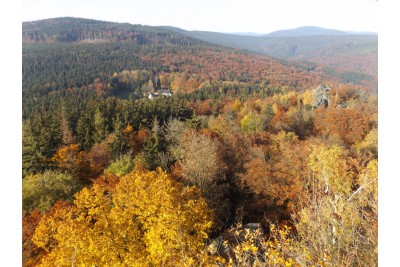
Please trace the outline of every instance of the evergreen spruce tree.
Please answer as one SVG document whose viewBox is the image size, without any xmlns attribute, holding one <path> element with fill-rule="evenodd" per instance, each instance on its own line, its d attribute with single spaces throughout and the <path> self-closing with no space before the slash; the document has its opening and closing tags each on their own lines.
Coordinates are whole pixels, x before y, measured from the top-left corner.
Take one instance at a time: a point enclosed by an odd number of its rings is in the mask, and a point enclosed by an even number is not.
<svg viewBox="0 0 400 267">
<path fill-rule="evenodd" d="M 77 126 L 77 138 L 78 142 L 83 149 L 85 150 L 89 150 L 92 146 L 94 143 L 93 134 L 95 129 L 94 124 L 94 117 L 93 113 L 90 109 L 90 107 L 88 107 L 81 113 Z"/>
<path fill-rule="evenodd" d="M 270 104 L 268 104 L 265 109 L 261 112 L 261 121 L 263 130 L 266 131 L 269 127 L 270 123 L 272 119 L 275 114 L 272 108 L 272 105 Z"/>
<path fill-rule="evenodd" d="M 63 102 L 61 105 L 60 118 L 61 116 L 60 123 L 60 128 L 62 144 L 65 145 L 69 145 L 75 143 L 75 138 L 70 127 L 69 121 L 69 117 L 65 109 L 65 106 Z"/>
<path fill-rule="evenodd" d="M 100 143 L 105 137 L 107 133 L 107 128 L 105 119 L 101 111 L 100 112 L 100 108 L 97 108 L 95 113 L 94 116 L 94 134 L 93 138 L 95 143 Z"/>
<path fill-rule="evenodd" d="M 22 173 L 24 178 L 26 175 L 39 172 L 43 168 L 43 163 L 46 157 L 45 157 L 37 139 L 34 134 L 30 120 L 24 123 L 23 122 L 22 133 Z"/>
<path fill-rule="evenodd" d="M 115 129 L 115 136 L 114 140 L 111 145 L 111 147 L 112 153 L 114 158 L 117 158 L 125 154 L 129 149 L 129 145 L 128 141 L 125 137 L 123 131 L 123 127 L 121 121 L 119 117 L 116 118 L 114 127 Z"/>
</svg>

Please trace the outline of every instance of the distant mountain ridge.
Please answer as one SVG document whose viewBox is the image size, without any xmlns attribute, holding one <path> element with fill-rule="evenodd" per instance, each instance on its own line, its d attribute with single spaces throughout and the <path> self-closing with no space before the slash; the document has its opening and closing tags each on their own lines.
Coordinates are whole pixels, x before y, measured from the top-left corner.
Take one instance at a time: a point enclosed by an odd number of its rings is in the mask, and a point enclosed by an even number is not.
<svg viewBox="0 0 400 267">
<path fill-rule="evenodd" d="M 172 26 L 158 26 L 161 28 L 172 30 L 183 34 L 190 35 L 190 33 L 194 33 L 209 34 L 227 34 L 235 36 L 263 37 L 289 37 L 312 36 L 327 36 L 350 35 L 377 35 L 377 32 L 359 31 L 345 31 L 314 26 L 306 26 L 290 29 L 280 30 L 271 32 L 267 34 L 252 32 L 223 32 L 203 31 L 195 30 L 191 31 Z"/>
<path fill-rule="evenodd" d="M 268 55 L 279 59 L 311 60 L 315 53 L 323 54 L 325 49 L 333 50 L 337 53 L 345 55 L 349 55 L 369 53 L 377 54 L 377 45 L 378 41 L 377 34 L 365 32 L 364 33 L 356 32 L 349 32 L 334 30 L 311 26 L 288 30 L 278 31 L 265 35 L 252 35 L 212 32 L 208 31 L 188 31 L 176 27 L 166 26 L 158 26 L 161 28 L 169 30 L 207 42 Z"/>
<path fill-rule="evenodd" d="M 374 32 L 358 31 L 344 31 L 333 29 L 329 29 L 320 27 L 312 26 L 305 26 L 296 28 L 292 29 L 282 30 L 272 32 L 268 34 L 263 35 L 263 36 L 272 37 L 289 37 L 310 36 L 327 36 L 350 35 L 376 35 L 378 34 Z"/>
<path fill-rule="evenodd" d="M 325 36 L 340 35 L 344 35 L 348 34 L 344 31 L 337 30 L 333 29 L 329 29 L 313 26 L 306 26 L 293 29 L 275 31 L 265 35 L 265 36 L 270 37 L 289 37 L 308 36 Z"/>
<path fill-rule="evenodd" d="M 229 32 L 228 34 L 238 35 L 247 36 L 264 36 L 264 34 L 257 33 L 251 32 Z"/>
</svg>

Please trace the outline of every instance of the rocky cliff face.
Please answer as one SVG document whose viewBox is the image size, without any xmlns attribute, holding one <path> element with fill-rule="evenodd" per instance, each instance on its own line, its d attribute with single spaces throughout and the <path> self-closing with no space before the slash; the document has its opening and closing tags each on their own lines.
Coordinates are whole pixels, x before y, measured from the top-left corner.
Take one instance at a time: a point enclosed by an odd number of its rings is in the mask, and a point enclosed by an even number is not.
<svg viewBox="0 0 400 267">
<path fill-rule="evenodd" d="M 329 106 L 329 102 L 330 88 L 327 86 L 323 84 L 320 84 L 318 87 L 313 90 L 314 99 L 313 108 L 317 108 L 321 106 L 327 107 Z"/>
</svg>

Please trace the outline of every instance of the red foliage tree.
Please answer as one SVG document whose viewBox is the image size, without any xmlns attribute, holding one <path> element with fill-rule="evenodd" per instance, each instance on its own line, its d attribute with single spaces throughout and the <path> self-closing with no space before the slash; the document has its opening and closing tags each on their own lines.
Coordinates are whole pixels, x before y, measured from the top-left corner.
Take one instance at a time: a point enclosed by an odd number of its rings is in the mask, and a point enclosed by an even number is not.
<svg viewBox="0 0 400 267">
<path fill-rule="evenodd" d="M 31 240 L 35 230 L 43 215 L 43 214 L 38 211 L 39 210 L 35 210 L 27 216 L 24 216 L 22 220 L 22 261 L 23 265 L 28 267 L 32 266 L 36 266 L 45 252 L 42 248 L 37 247 Z"/>
</svg>

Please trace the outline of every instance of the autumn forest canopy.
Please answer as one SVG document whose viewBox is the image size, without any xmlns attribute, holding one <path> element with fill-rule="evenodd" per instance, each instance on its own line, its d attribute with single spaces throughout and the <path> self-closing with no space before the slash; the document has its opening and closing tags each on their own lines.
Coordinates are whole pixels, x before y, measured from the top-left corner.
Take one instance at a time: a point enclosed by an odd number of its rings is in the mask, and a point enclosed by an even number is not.
<svg viewBox="0 0 400 267">
<path fill-rule="evenodd" d="M 207 35 L 200 37 L 188 32 L 171 29 L 74 18 L 57 18 L 23 23 L 22 32 L 22 198 L 22 259 L 25 266 L 377 266 L 378 254 L 378 132 L 377 53 L 373 37 L 348 36 L 332 41 L 331 37 L 303 37 L 295 56 L 279 57 L 277 47 L 292 48 L 299 39 L 238 39 L 234 36 L 221 43 Z M 248 43 L 248 49 L 239 46 Z"/>
</svg>

